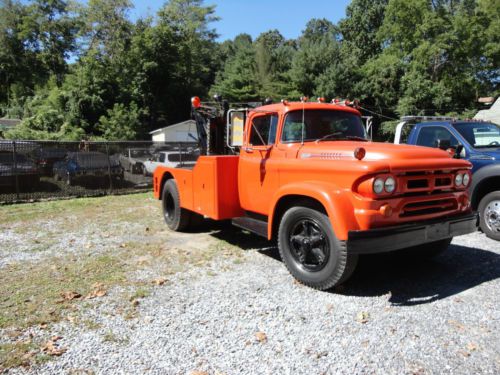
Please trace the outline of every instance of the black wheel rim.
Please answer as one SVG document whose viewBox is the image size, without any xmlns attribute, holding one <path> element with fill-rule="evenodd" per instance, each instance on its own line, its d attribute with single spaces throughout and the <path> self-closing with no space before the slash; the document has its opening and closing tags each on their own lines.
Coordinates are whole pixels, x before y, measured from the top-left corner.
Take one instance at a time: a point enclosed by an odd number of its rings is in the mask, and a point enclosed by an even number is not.
<svg viewBox="0 0 500 375">
<path fill-rule="evenodd" d="M 172 221 L 174 217 L 175 213 L 175 205 L 174 200 L 172 194 L 167 193 L 165 198 L 164 201 L 164 207 L 165 217 L 168 221 Z"/>
<path fill-rule="evenodd" d="M 305 218 L 297 221 L 293 226 L 289 235 L 289 244 L 292 257 L 299 267 L 312 272 L 317 272 L 324 268 L 328 262 L 330 255 L 330 246 L 327 235 L 318 222 L 309 218 Z"/>
</svg>

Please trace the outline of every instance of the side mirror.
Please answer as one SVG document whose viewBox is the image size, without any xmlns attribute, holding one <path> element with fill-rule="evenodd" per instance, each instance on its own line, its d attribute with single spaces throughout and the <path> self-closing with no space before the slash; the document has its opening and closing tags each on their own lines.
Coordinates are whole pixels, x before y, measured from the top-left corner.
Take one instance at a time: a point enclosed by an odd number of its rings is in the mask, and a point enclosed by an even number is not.
<svg viewBox="0 0 500 375">
<path fill-rule="evenodd" d="M 441 149 L 442 150 L 447 150 L 452 147 L 451 146 L 450 140 L 446 140 L 438 139 L 437 142 L 437 147 Z"/>
<path fill-rule="evenodd" d="M 227 146 L 231 148 L 243 146 L 243 141 L 244 127 L 246 116 L 246 111 L 242 111 L 230 110 L 227 115 L 227 130 L 226 128 L 227 136 Z"/>
<path fill-rule="evenodd" d="M 462 144 L 458 144 L 456 148 L 454 153 L 453 158 L 458 159 L 460 159 L 462 155 L 465 156 L 463 153 L 464 149 L 464 146 Z"/>
</svg>

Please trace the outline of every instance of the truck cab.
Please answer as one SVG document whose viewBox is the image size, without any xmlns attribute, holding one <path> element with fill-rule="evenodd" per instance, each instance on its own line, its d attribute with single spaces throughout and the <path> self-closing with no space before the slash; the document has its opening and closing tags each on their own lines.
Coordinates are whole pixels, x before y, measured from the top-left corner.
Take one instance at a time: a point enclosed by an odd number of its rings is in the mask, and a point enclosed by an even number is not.
<svg viewBox="0 0 500 375">
<path fill-rule="evenodd" d="M 471 165 L 468 161 L 455 159 L 442 150 L 368 141 L 359 110 L 342 103 L 310 102 L 303 100 L 240 109 L 224 110 L 224 123 L 213 111 L 194 100 L 193 109 L 199 130 L 199 139 L 208 141 L 199 147 L 206 151 L 191 168 L 171 168 L 160 166 L 155 170 L 153 181 L 155 197 L 162 200 L 163 212 L 166 223 L 172 230 L 183 230 L 202 217 L 218 220 L 231 219 L 234 225 L 278 242 L 280 254 L 290 273 L 301 282 L 316 289 L 327 289 L 346 281 L 355 268 L 360 254 L 386 252 L 411 248 L 422 256 L 434 254 L 446 250 L 453 236 L 469 233 L 477 229 L 477 216 L 472 213 L 467 189 L 470 184 Z M 225 147 L 210 145 L 210 139 L 224 139 Z M 210 117 L 215 121 L 205 121 L 197 116 L 202 113 Z M 225 126 L 222 132 L 217 126 Z"/>
<path fill-rule="evenodd" d="M 403 118 L 396 128 L 395 142 L 421 146 L 440 148 L 449 151 L 457 157 L 470 161 L 472 165 L 473 180 L 470 186 L 472 208 L 479 211 L 481 229 L 490 238 L 500 240 L 500 126 L 491 122 L 486 122 L 478 120 L 460 120 L 452 118 L 421 117 L 417 116 L 408 116 Z"/>
</svg>

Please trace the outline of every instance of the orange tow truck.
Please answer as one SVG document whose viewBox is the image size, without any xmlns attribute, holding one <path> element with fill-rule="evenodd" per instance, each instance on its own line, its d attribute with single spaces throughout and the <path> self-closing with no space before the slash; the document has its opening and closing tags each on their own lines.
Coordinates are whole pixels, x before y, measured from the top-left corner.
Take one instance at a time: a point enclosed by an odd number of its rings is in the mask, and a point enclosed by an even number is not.
<svg viewBox="0 0 500 375">
<path fill-rule="evenodd" d="M 302 98 L 300 102 L 287 102 L 230 110 L 228 103 L 218 100 L 218 106 L 203 105 L 196 96 L 192 101 L 192 112 L 197 124 L 201 154 L 194 165 L 175 168 L 159 166 L 153 174 L 154 196 L 162 201 L 164 219 L 171 230 L 180 231 L 188 229 L 192 223 L 203 217 L 215 220 L 231 220 L 234 225 L 277 242 L 281 257 L 291 274 L 305 285 L 322 290 L 338 285 L 347 280 L 354 270 L 360 254 L 388 252 L 407 248 L 422 256 L 432 256 L 447 249 L 453 237 L 477 231 L 478 217 L 472 212 L 467 188 L 471 179 L 471 165 L 468 161 L 452 158 L 446 151 L 422 147 L 368 141 L 359 111 L 345 103 L 310 102 Z"/>
</svg>

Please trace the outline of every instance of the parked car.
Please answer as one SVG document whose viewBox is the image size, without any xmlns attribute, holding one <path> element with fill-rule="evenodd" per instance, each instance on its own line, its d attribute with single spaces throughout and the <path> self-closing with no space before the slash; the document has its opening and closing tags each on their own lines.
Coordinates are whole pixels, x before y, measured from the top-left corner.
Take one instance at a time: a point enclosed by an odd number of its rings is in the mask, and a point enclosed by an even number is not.
<svg viewBox="0 0 500 375">
<path fill-rule="evenodd" d="M 130 148 L 126 150 L 124 154 L 120 154 L 119 158 L 119 162 L 123 169 L 134 174 L 138 174 L 143 173 L 143 162 L 152 157 L 148 149 L 140 148 Z"/>
<path fill-rule="evenodd" d="M 154 171 L 159 165 L 169 167 L 193 167 L 198 158 L 199 155 L 197 154 L 185 152 L 171 151 L 161 151 L 148 160 L 144 161 L 144 167 L 143 174 L 146 176 L 152 175 Z"/>
<path fill-rule="evenodd" d="M 55 162 L 53 169 L 54 177 L 57 180 L 64 180 L 69 186 L 86 180 L 94 180 L 99 178 L 103 179 L 109 177 L 109 173 L 114 180 L 123 179 L 123 170 L 119 163 L 115 159 L 109 158 L 106 154 L 99 152 L 70 152 L 66 157 L 64 161 Z"/>
<path fill-rule="evenodd" d="M 32 188 L 38 184 L 40 176 L 37 166 L 23 154 L 16 154 L 14 159 L 14 154 L 9 151 L 0 151 L 0 186 L 15 188 L 16 184 L 16 174 L 19 187 L 22 190 Z"/>
<path fill-rule="evenodd" d="M 59 161 L 64 160 L 67 154 L 67 150 L 60 148 L 38 148 L 33 153 L 33 158 L 35 163 L 38 167 L 42 175 L 51 176 L 53 173 L 53 166 L 55 162 Z"/>
</svg>

